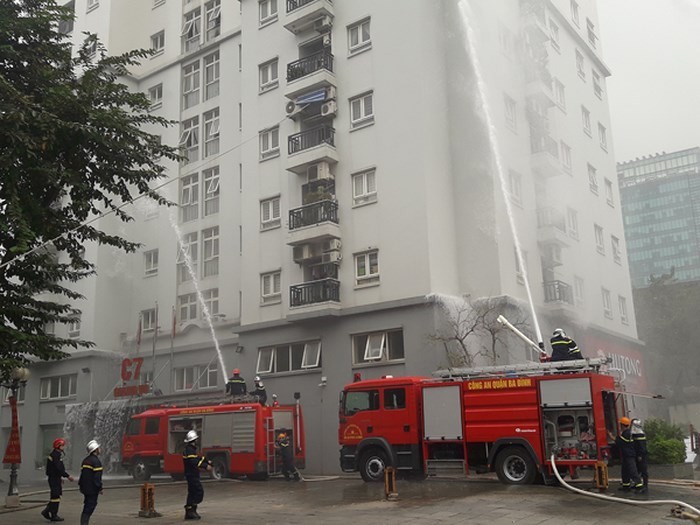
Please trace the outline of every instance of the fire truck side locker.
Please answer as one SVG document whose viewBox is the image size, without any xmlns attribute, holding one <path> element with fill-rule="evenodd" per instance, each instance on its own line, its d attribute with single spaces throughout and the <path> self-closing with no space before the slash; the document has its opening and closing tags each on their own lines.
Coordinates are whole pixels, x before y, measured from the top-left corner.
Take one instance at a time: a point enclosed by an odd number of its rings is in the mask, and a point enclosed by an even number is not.
<svg viewBox="0 0 700 525">
<path fill-rule="evenodd" d="M 423 417 L 422 454 L 425 462 L 424 471 L 429 475 L 465 475 L 466 469 L 466 455 L 464 433 L 462 398 L 462 383 L 452 384 L 425 384 L 422 389 Z"/>
</svg>

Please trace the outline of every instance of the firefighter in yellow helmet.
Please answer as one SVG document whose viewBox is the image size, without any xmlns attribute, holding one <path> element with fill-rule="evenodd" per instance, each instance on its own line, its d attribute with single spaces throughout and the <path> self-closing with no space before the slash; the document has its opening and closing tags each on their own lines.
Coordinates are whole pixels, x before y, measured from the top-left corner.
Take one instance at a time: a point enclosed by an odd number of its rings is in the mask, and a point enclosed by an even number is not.
<svg viewBox="0 0 700 525">
<path fill-rule="evenodd" d="M 276 444 L 278 449 L 279 449 L 282 460 L 282 473 L 287 481 L 291 481 L 292 474 L 294 481 L 300 481 L 300 476 L 294 464 L 294 455 L 293 446 L 290 442 L 289 436 L 284 432 L 280 432 L 278 435 Z"/>
<path fill-rule="evenodd" d="M 610 434 L 610 437 L 614 438 L 617 447 L 621 457 L 621 472 L 622 484 L 619 490 L 627 492 L 631 490 L 640 491 L 644 488 L 637 471 L 636 460 L 637 456 L 635 446 L 630 427 L 631 421 L 627 416 L 619 418 L 620 430 L 616 437 Z"/>
</svg>

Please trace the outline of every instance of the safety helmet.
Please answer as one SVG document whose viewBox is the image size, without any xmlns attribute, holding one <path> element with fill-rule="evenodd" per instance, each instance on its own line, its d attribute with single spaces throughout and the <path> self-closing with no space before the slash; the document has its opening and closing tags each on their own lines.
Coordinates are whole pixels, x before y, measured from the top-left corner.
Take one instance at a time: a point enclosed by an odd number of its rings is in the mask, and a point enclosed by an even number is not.
<svg viewBox="0 0 700 525">
<path fill-rule="evenodd" d="M 260 376 L 255 376 L 254 380 L 257 382 L 260 382 L 261 380 Z"/>
<path fill-rule="evenodd" d="M 199 436 L 195 430 L 189 430 L 184 440 L 185 443 L 189 443 L 194 441 L 198 439 Z"/>
<path fill-rule="evenodd" d="M 273 393 L 272 395 L 273 399 L 277 399 L 278 396 L 276 396 L 278 395 Z"/>
<path fill-rule="evenodd" d="M 564 330 L 560 328 L 556 328 L 553 332 L 553 336 L 561 335 L 562 337 L 566 335 L 565 334 Z"/>
<path fill-rule="evenodd" d="M 285 439 L 287 437 L 285 433 L 283 432 L 278 435 L 278 439 Z"/>
<path fill-rule="evenodd" d="M 631 422 L 629 418 L 627 417 L 622 417 L 619 419 L 619 423 L 624 426 L 629 426 Z"/>
<path fill-rule="evenodd" d="M 53 445 L 54 450 L 60 446 L 65 446 L 65 440 L 62 438 L 58 438 L 54 440 Z"/>
<path fill-rule="evenodd" d="M 233 369 L 233 375 L 238 375 L 240 374 L 240 370 L 238 368 L 234 368 L 236 369 Z"/>
<path fill-rule="evenodd" d="M 93 439 L 87 443 L 86 449 L 89 454 L 91 454 L 95 451 L 100 448 L 100 444 L 95 440 Z"/>
</svg>

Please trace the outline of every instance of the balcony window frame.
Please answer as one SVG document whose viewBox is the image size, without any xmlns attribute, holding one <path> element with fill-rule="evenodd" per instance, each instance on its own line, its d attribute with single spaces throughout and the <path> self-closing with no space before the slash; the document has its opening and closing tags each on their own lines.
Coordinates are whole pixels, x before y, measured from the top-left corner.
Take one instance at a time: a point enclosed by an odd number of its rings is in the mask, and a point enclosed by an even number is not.
<svg viewBox="0 0 700 525">
<path fill-rule="evenodd" d="M 615 207 L 614 194 L 613 182 L 609 179 L 605 178 L 604 180 L 606 200 L 607 204 L 611 206 L 611 207 Z"/>
<path fill-rule="evenodd" d="M 380 273 L 378 249 L 373 249 L 354 254 L 354 269 L 355 283 L 356 287 L 372 286 L 380 284 Z"/>
<path fill-rule="evenodd" d="M 188 293 L 184 294 L 178 295 L 177 299 L 178 307 L 178 318 L 180 323 L 184 323 L 199 320 L 198 311 L 199 309 L 197 295 L 196 293 Z"/>
<path fill-rule="evenodd" d="M 599 192 L 598 173 L 595 167 L 589 163 L 587 163 L 587 171 L 589 183 L 589 190 L 594 194 L 598 196 Z"/>
<path fill-rule="evenodd" d="M 199 161 L 199 147 L 200 143 L 199 138 L 199 116 L 197 115 L 189 119 L 184 120 L 181 125 L 181 130 L 182 130 L 179 142 L 180 148 L 185 150 L 184 153 L 185 159 L 183 164 L 186 164 Z"/>
<path fill-rule="evenodd" d="M 577 28 L 580 27 L 580 14 L 579 5 L 576 0 L 570 0 L 570 7 L 571 19 L 574 24 Z"/>
<path fill-rule="evenodd" d="M 74 316 L 68 324 L 68 338 L 72 339 L 76 339 L 80 337 L 81 329 L 81 317 L 82 316 L 78 315 Z"/>
<path fill-rule="evenodd" d="M 202 184 L 203 197 L 203 217 L 214 215 L 219 213 L 220 205 L 220 170 L 219 166 L 215 166 L 202 171 L 203 185 Z"/>
<path fill-rule="evenodd" d="M 261 273 L 260 276 L 260 300 L 262 305 L 275 304 L 280 304 L 282 297 L 281 274 L 281 270 L 274 270 L 276 271 Z"/>
<path fill-rule="evenodd" d="M 157 314 L 155 308 L 151 308 L 140 311 L 141 328 L 142 332 L 154 332 L 156 328 L 157 322 Z"/>
<path fill-rule="evenodd" d="M 629 325 L 629 320 L 627 304 L 626 297 L 618 295 L 618 307 L 620 318 L 621 323 L 625 325 Z"/>
<path fill-rule="evenodd" d="M 280 139 L 279 141 L 280 132 L 279 125 L 271 128 L 266 129 L 259 132 L 260 150 L 260 160 L 262 161 L 277 157 L 280 155 Z"/>
<path fill-rule="evenodd" d="M 577 240 L 579 239 L 579 235 L 578 212 L 574 209 L 567 206 L 566 223 L 567 233 L 570 238 Z"/>
<path fill-rule="evenodd" d="M 607 131 L 606 127 L 602 123 L 598 122 L 598 128 L 599 142 L 600 148 L 606 152 L 608 151 Z"/>
<path fill-rule="evenodd" d="M 265 231 L 281 227 L 281 200 L 279 195 L 271 198 L 264 199 L 260 201 L 260 230 Z"/>
<path fill-rule="evenodd" d="M 211 288 L 202 291 L 202 299 L 211 317 L 219 314 L 219 288 Z M 205 318 L 204 312 L 204 308 L 202 308 L 202 318 Z"/>
<path fill-rule="evenodd" d="M 40 401 L 48 401 L 72 398 L 77 396 L 77 373 L 75 374 L 67 374 L 41 378 L 40 385 Z M 56 391 L 56 395 L 51 395 L 54 390 Z M 53 383 L 55 382 L 56 384 L 55 389 Z"/>
<path fill-rule="evenodd" d="M 221 0 L 211 0 L 204 5 L 205 21 L 205 41 L 209 42 L 221 35 Z"/>
<path fill-rule="evenodd" d="M 613 259 L 616 264 L 621 265 L 622 263 L 621 243 L 619 238 L 611 234 L 611 248 Z"/>
<path fill-rule="evenodd" d="M 278 0 L 259 0 L 258 19 L 259 27 L 261 28 L 270 24 L 277 20 L 279 15 L 279 11 Z"/>
<path fill-rule="evenodd" d="M 203 125 L 204 137 L 203 158 L 207 158 L 218 154 L 220 150 L 220 112 L 218 107 L 208 111 L 203 114 Z"/>
<path fill-rule="evenodd" d="M 159 249 L 155 249 L 144 251 L 144 277 L 150 277 L 154 276 L 158 274 L 159 258 Z"/>
<path fill-rule="evenodd" d="M 584 133 L 590 137 L 592 137 L 591 119 L 591 115 L 590 110 L 581 104 L 582 126 Z"/>
<path fill-rule="evenodd" d="M 182 66 L 182 101 L 183 109 L 188 109 L 195 106 L 200 103 L 201 79 L 200 75 L 201 71 L 200 63 L 199 59 Z"/>
<path fill-rule="evenodd" d="M 259 93 L 264 93 L 276 89 L 279 85 L 279 58 L 276 57 L 263 63 L 258 66 L 259 72 Z"/>
<path fill-rule="evenodd" d="M 511 97 L 508 94 L 504 93 L 504 114 L 506 127 L 507 127 L 512 131 L 517 132 L 517 127 L 518 122 L 517 115 L 517 102 Z"/>
<path fill-rule="evenodd" d="M 202 8 L 199 6 L 183 14 L 183 24 L 181 33 L 182 45 L 182 53 L 188 53 L 196 50 L 201 46 L 202 32 Z"/>
<path fill-rule="evenodd" d="M 321 340 L 305 341 L 258 348 L 258 355 L 256 369 L 256 374 L 283 374 L 296 373 L 320 368 L 321 364 L 321 360 L 322 344 Z M 285 364 L 289 366 L 283 369 L 280 369 L 280 364 Z M 283 354 L 287 354 L 284 359 L 280 358 Z"/>
<path fill-rule="evenodd" d="M 565 172 L 572 175 L 573 166 L 572 161 L 572 150 L 570 146 L 566 143 L 564 141 L 560 141 L 561 157 L 562 167 Z"/>
<path fill-rule="evenodd" d="M 579 78 L 585 82 L 586 78 L 585 65 L 585 58 L 583 54 L 580 50 L 577 49 L 575 50 L 576 68 Z"/>
<path fill-rule="evenodd" d="M 353 23 L 347 26 L 348 46 L 348 54 L 351 56 L 372 48 L 371 31 L 371 17 L 367 17 L 359 21 Z M 366 32 L 364 29 L 366 25 Z"/>
<path fill-rule="evenodd" d="M 405 346 L 403 330 L 402 328 L 355 334 L 352 335 L 352 362 L 353 366 L 373 365 L 405 361 Z"/>
<path fill-rule="evenodd" d="M 377 202 L 376 173 L 376 169 L 373 168 L 354 173 L 351 176 L 353 192 L 353 206 L 359 206 L 372 203 Z"/>
<path fill-rule="evenodd" d="M 218 50 L 203 57 L 204 79 L 204 101 L 209 100 L 220 95 L 220 54 Z"/>
<path fill-rule="evenodd" d="M 178 248 L 176 262 L 178 269 L 178 283 L 183 283 L 192 280 L 192 276 L 189 271 L 186 260 L 189 258 L 193 273 L 197 275 L 198 261 L 199 235 L 197 231 L 183 234 L 182 239 L 178 241 Z"/>
<path fill-rule="evenodd" d="M 202 278 L 205 278 L 219 275 L 220 241 L 220 230 L 218 225 L 202 230 Z"/>
<path fill-rule="evenodd" d="M 597 224 L 594 224 L 594 236 L 596 248 L 597 252 L 602 255 L 605 255 L 605 248 L 604 231 L 603 227 Z"/>
<path fill-rule="evenodd" d="M 162 30 L 150 36 L 151 48 L 155 54 L 152 57 L 160 55 L 164 53 L 165 49 L 165 30 Z"/>
<path fill-rule="evenodd" d="M 351 130 L 358 129 L 374 124 L 375 119 L 374 108 L 374 91 L 368 91 L 349 99 L 350 117 Z M 367 108 L 369 105 L 369 111 Z"/>
<path fill-rule="evenodd" d="M 603 95 L 602 78 L 594 68 L 591 72 L 592 74 L 592 78 L 594 94 L 601 100 L 603 99 Z"/>
<path fill-rule="evenodd" d="M 180 178 L 180 197 L 179 201 L 180 215 L 180 222 L 185 223 L 193 221 L 199 218 L 199 172 L 194 174 L 186 175 Z"/>
<path fill-rule="evenodd" d="M 604 317 L 608 319 L 613 319 L 612 303 L 610 290 L 609 290 L 602 286 L 601 290 L 603 313 Z"/>
<path fill-rule="evenodd" d="M 163 84 L 159 83 L 148 89 L 148 96 L 151 104 L 149 109 L 154 110 L 158 109 L 162 107 L 163 97 Z"/>
</svg>

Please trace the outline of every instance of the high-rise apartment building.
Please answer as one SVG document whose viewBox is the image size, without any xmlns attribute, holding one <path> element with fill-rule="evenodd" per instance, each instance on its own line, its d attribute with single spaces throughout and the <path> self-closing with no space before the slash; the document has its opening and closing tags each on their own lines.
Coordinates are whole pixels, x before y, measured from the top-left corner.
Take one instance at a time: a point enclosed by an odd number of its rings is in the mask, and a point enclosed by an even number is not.
<svg viewBox="0 0 700 525">
<path fill-rule="evenodd" d="M 427 374 L 452 362 L 436 334 L 447 327 L 450 308 L 463 298 L 503 297 L 506 312 L 529 311 L 526 283 L 546 342 L 555 326 L 566 328 L 587 355 L 611 354 L 633 380 L 646 374 L 638 351 L 605 84 L 609 72 L 602 59 L 594 0 L 494 0 L 487 2 L 402 0 L 398 3 L 364 0 L 75 0 L 74 41 L 85 31 L 97 31 L 110 54 L 147 46 L 157 51 L 127 81 L 152 99 L 152 111 L 180 123 L 160 132 L 165 143 L 181 144 L 186 160 L 168 167 L 171 182 L 162 189 L 178 206 L 162 209 L 140 201 L 133 210 L 134 224 L 102 224 L 142 242 L 142 252 L 130 256 L 99 247 L 86 248 L 100 268 L 98 277 L 79 284 L 85 296 L 82 318 L 71 328 L 114 357 L 98 360 L 105 377 L 97 385 L 92 380 L 98 357 L 89 351 L 59 365 L 40 365 L 27 387 L 25 404 L 38 403 L 44 410 L 24 425 L 41 429 L 25 448 L 38 451 L 61 430 L 61 406 L 95 397 L 112 399 L 114 384 L 152 383 L 165 399 L 190 398 L 223 390 L 225 377 L 235 365 L 249 381 L 258 374 L 283 403 L 299 391 L 306 419 L 309 468 L 317 473 L 338 471 L 337 394 L 359 372 L 363 377 Z M 493 357 L 502 363 L 533 358 L 522 343 L 510 343 Z M 66 390 L 41 390 L 37 385 L 68 375 Z M 146 357 L 139 379 L 132 374 L 133 357 Z M 524 257 L 517 258 L 511 216 Z M 211 315 L 212 329 L 203 315 L 204 304 Z M 10 422 L 4 409 L 0 422 L 6 429 Z M 212 333 L 223 355 L 219 360 Z M 467 344 L 477 354 L 479 342 Z"/>
<path fill-rule="evenodd" d="M 665 276 L 679 282 L 700 280 L 700 148 L 696 147 L 671 153 L 663 153 L 618 163 L 618 176 L 624 221 L 630 271 L 633 288 L 644 288 Z"/>
</svg>

